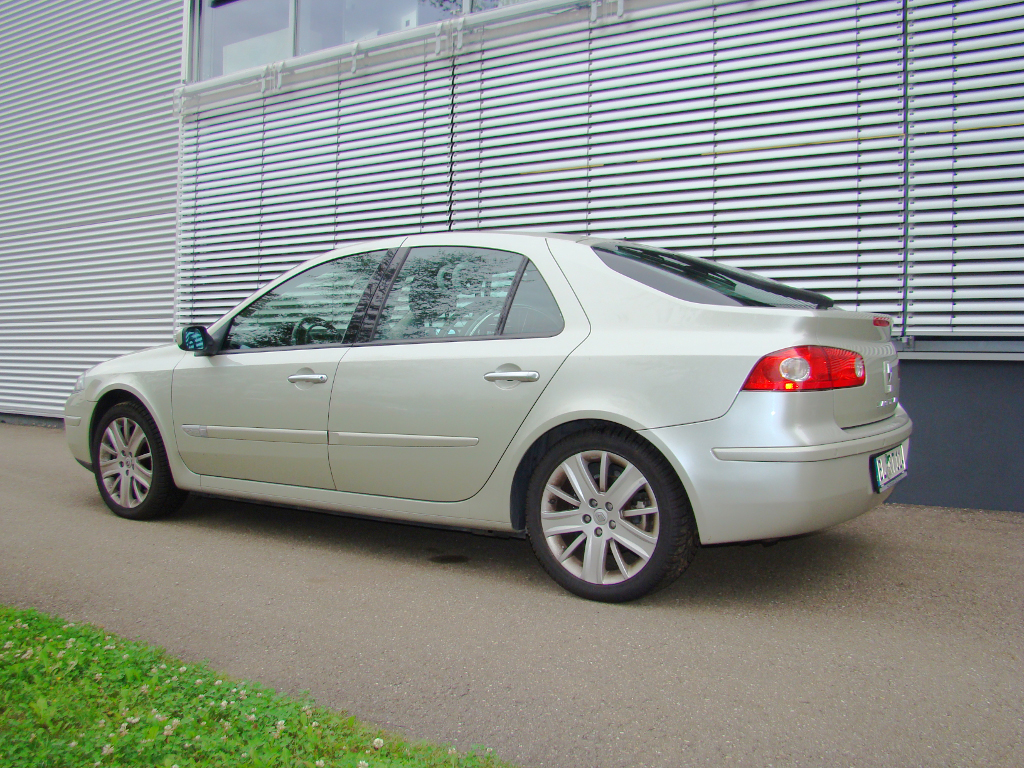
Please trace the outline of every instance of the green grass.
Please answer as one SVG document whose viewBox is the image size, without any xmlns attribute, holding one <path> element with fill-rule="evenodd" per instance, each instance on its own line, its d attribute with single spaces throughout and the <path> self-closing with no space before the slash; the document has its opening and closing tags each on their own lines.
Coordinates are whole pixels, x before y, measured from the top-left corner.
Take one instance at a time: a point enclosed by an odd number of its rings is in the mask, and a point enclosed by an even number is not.
<svg viewBox="0 0 1024 768">
<path fill-rule="evenodd" d="M 187 664 L 145 644 L 127 641 L 90 625 L 78 625 L 34 611 L 0 607 L 0 766 L 50 766 L 259 766 L 373 768 L 499 768 L 502 764 L 482 748 L 463 755 L 440 745 L 406 743 L 393 735 L 361 724 L 353 718 L 271 690 L 253 682 L 231 680 L 201 664 Z"/>
</svg>

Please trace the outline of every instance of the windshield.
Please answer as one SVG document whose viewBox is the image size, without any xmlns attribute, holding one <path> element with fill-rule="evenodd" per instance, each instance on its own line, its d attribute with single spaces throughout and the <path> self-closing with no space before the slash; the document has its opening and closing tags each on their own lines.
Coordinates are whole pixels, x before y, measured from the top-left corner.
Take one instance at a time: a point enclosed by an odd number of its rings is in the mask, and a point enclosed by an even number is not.
<svg viewBox="0 0 1024 768">
<path fill-rule="evenodd" d="M 585 241 L 608 266 L 618 272 L 662 292 L 685 300 L 699 303 L 787 308 L 829 308 L 834 302 L 822 294 L 796 288 L 740 270 L 705 260 L 671 251 L 623 241 Z"/>
</svg>

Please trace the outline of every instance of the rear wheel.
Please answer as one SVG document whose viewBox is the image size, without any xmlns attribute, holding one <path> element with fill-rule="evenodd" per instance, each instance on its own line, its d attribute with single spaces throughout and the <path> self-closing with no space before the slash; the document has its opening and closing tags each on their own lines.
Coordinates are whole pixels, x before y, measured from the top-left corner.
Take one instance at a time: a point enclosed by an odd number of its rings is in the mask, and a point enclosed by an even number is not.
<svg viewBox="0 0 1024 768">
<path fill-rule="evenodd" d="M 554 580 L 569 591 L 589 599 L 610 602 L 633 600 L 674 581 L 691 562 L 698 545 L 694 517 L 683 488 L 663 457 L 644 440 L 626 431 L 602 430 L 575 434 L 557 443 L 540 462 L 533 475 L 527 497 L 527 530 L 537 557 Z"/>
<path fill-rule="evenodd" d="M 99 491 L 107 506 L 116 514 L 125 518 L 138 520 L 155 518 L 176 511 L 186 499 L 187 493 L 176 488 L 169 468 L 163 443 L 155 424 L 148 412 L 141 406 L 132 402 L 123 402 L 114 406 L 104 414 L 97 426 L 92 450 L 93 466 Z"/>
</svg>

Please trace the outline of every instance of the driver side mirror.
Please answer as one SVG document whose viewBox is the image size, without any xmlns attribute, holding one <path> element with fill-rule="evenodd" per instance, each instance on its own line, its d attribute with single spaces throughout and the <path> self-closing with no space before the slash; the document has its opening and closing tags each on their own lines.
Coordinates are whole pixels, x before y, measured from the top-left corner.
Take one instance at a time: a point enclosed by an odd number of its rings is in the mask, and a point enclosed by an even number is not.
<svg viewBox="0 0 1024 768">
<path fill-rule="evenodd" d="M 216 353 L 217 345 L 205 326 L 194 325 L 178 329 L 175 333 L 175 340 L 179 348 L 186 351 L 193 351 L 198 356 L 210 356 Z"/>
</svg>

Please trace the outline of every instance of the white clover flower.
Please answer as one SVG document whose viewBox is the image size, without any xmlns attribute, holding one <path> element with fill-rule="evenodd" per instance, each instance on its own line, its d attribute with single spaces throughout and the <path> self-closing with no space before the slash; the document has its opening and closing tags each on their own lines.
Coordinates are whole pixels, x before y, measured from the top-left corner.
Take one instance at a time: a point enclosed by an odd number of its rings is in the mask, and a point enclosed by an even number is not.
<svg viewBox="0 0 1024 768">
<path fill-rule="evenodd" d="M 129 723 L 133 725 L 139 723 L 141 718 L 137 716 L 135 716 L 127 718 L 128 723 Z"/>
<path fill-rule="evenodd" d="M 58 653 L 56 657 L 56 658 L 60 659 L 64 657 L 66 651 L 62 649 Z"/>
<path fill-rule="evenodd" d="M 280 729 L 284 728 L 285 724 L 285 720 L 280 720 L 276 722 L 276 726 Z"/>
<path fill-rule="evenodd" d="M 140 688 L 140 692 L 143 694 L 148 694 L 150 691 L 148 684 L 143 684 Z"/>
<path fill-rule="evenodd" d="M 226 700 L 221 700 L 220 705 L 221 709 L 225 709 L 227 708 L 228 704 Z"/>
<path fill-rule="evenodd" d="M 383 739 L 378 737 L 373 740 L 372 745 L 375 750 L 380 750 L 384 745 Z"/>
<path fill-rule="evenodd" d="M 159 668 L 163 670 L 166 670 L 167 668 L 166 664 L 162 664 L 158 666 L 160 667 Z"/>
<path fill-rule="evenodd" d="M 102 674 L 100 673 L 96 673 L 94 676 L 94 680 L 96 681 L 100 681 L 102 678 Z"/>
<path fill-rule="evenodd" d="M 452 755 L 456 754 L 456 750 L 454 747 L 450 747 L 448 750 L 448 754 L 451 755 Z"/>
<path fill-rule="evenodd" d="M 222 684 L 222 680 L 216 680 L 214 684 L 214 685 L 218 686 Z"/>
<path fill-rule="evenodd" d="M 315 764 L 316 768 L 322 768 L 326 765 L 324 760 L 320 759 L 319 759 L 315 761 Z"/>
<path fill-rule="evenodd" d="M 205 695 L 203 694 L 199 694 L 198 697 L 200 700 L 205 699 Z"/>
<path fill-rule="evenodd" d="M 29 648 L 28 650 L 23 653 L 20 657 L 22 659 L 26 659 L 24 660 L 30 659 L 33 655 L 34 652 L 32 648 Z"/>
<path fill-rule="evenodd" d="M 246 719 L 251 722 L 256 720 L 256 716 L 253 714 L 246 714 Z"/>
<path fill-rule="evenodd" d="M 122 735 L 126 734 L 128 729 L 128 723 L 126 722 L 121 724 L 119 728 L 119 733 Z"/>
<path fill-rule="evenodd" d="M 105 725 L 106 723 L 105 719 L 102 719 L 98 721 L 98 726 L 101 727 Z"/>
<path fill-rule="evenodd" d="M 193 740 L 195 741 L 199 741 L 201 740 L 201 736 L 200 735 L 196 735 Z"/>
<path fill-rule="evenodd" d="M 185 666 L 181 666 L 178 671 L 181 673 L 183 673 L 187 671 L 187 667 Z"/>
<path fill-rule="evenodd" d="M 72 741 L 68 743 L 68 747 L 71 748 L 73 748 L 77 746 L 77 741 Z"/>
<path fill-rule="evenodd" d="M 14 644 L 13 641 L 8 640 L 4 645 L 3 648 L 6 650 L 12 648 Z"/>
<path fill-rule="evenodd" d="M 195 682 L 196 685 L 201 685 L 203 682 L 203 680 L 201 679 L 197 679 Z"/>
<path fill-rule="evenodd" d="M 363 760 L 360 760 L 357 765 L 357 768 L 369 768 L 369 766 L 367 762 Z"/>
<path fill-rule="evenodd" d="M 114 751 L 113 747 L 109 744 L 103 746 L 101 751 L 103 755 L 109 755 Z"/>
<path fill-rule="evenodd" d="M 313 728 L 315 728 L 319 727 L 319 722 L 317 721 L 313 721 L 311 725 L 312 725 Z"/>
</svg>

